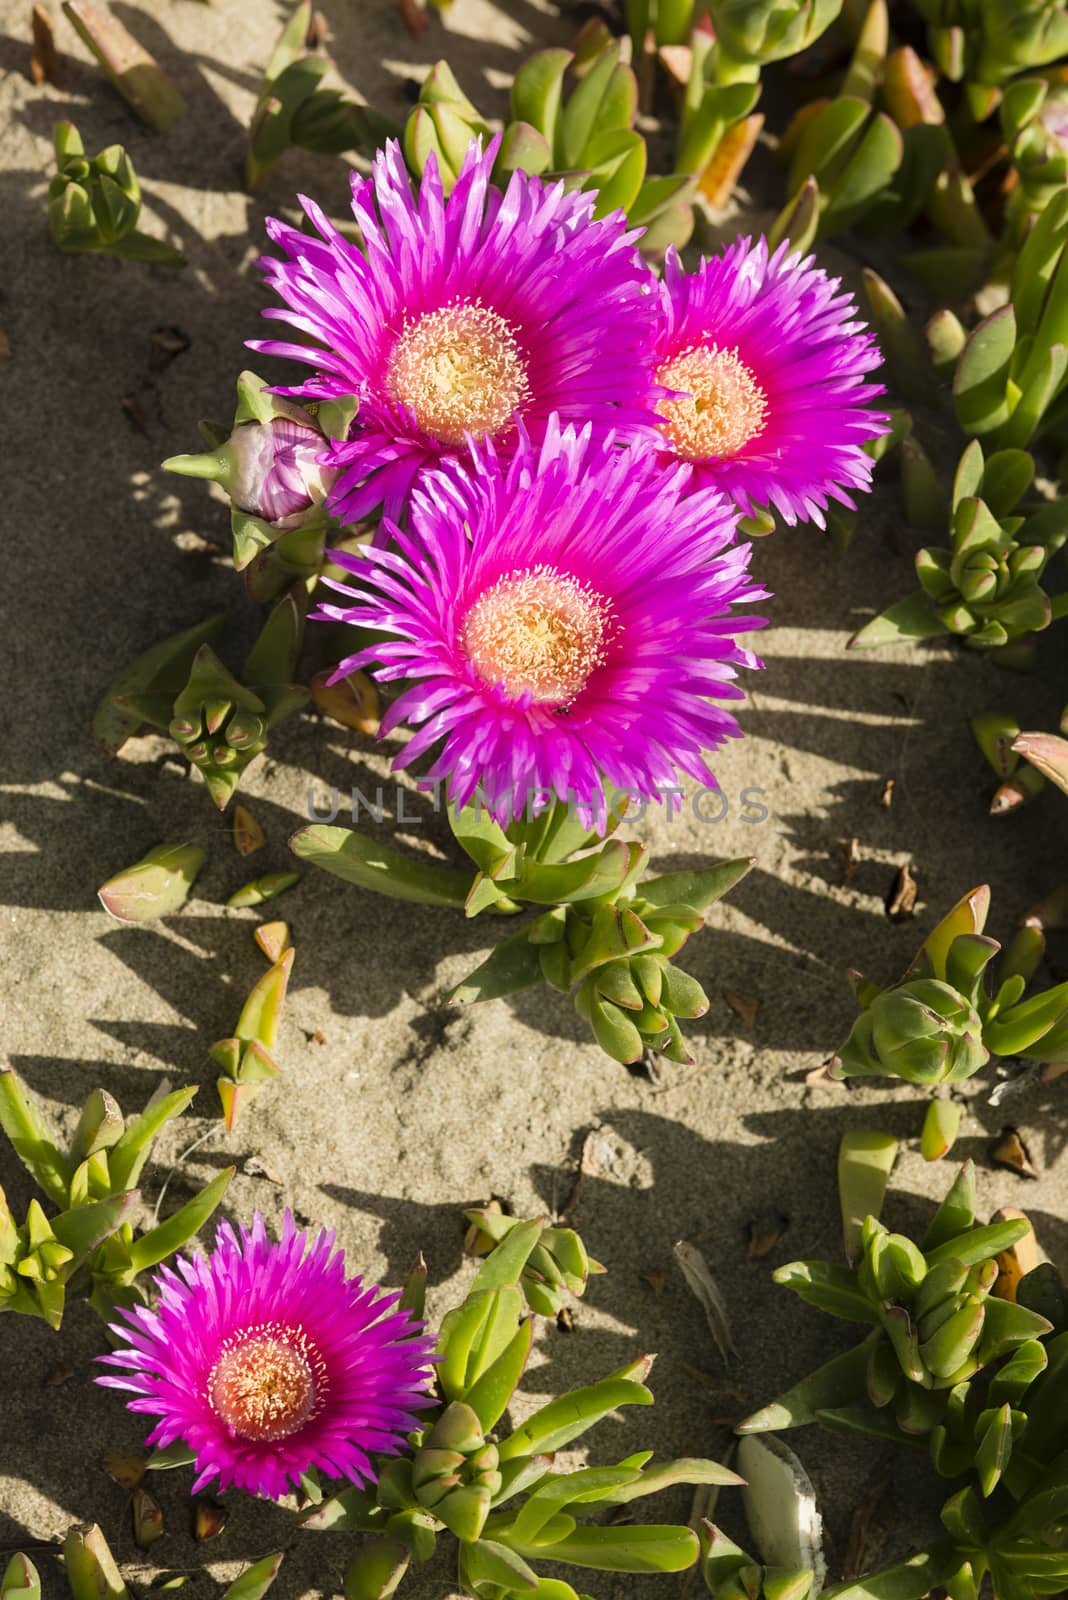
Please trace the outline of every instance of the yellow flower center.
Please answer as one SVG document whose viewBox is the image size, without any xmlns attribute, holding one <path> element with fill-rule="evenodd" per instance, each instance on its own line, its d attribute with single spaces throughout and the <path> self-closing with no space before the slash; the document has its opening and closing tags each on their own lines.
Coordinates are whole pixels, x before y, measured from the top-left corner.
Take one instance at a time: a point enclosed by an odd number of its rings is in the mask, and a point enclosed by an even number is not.
<svg viewBox="0 0 1068 1600">
<path fill-rule="evenodd" d="M 280 1440 L 297 1431 L 320 1406 L 324 1393 L 326 1373 L 321 1359 L 300 1330 L 267 1324 L 250 1328 L 230 1337 L 209 1377 L 207 1387 L 213 1409 L 239 1437 L 256 1442 Z"/>
<path fill-rule="evenodd" d="M 509 423 L 517 409 L 530 397 L 526 369 L 512 328 L 502 316 L 477 302 L 459 302 L 418 317 L 406 325 L 391 354 L 386 384 L 391 398 L 410 409 L 422 431 L 447 444 L 462 444 L 467 433 L 480 440 L 496 433 Z"/>
<path fill-rule="evenodd" d="M 610 632 L 611 610 L 605 598 L 578 580 L 549 566 L 541 565 L 504 576 L 480 596 L 463 621 L 459 643 L 484 683 L 502 686 L 511 697 L 529 694 L 536 704 L 566 705 L 581 692 L 593 671 L 602 663 Z"/>
<path fill-rule="evenodd" d="M 691 461 L 735 455 L 763 431 L 768 411 L 767 395 L 750 369 L 741 360 L 737 349 L 721 350 L 716 344 L 692 346 L 662 366 L 656 375 L 659 385 L 685 393 L 683 398 L 660 401 L 659 413 L 664 419 L 664 431 L 680 455 Z"/>
</svg>

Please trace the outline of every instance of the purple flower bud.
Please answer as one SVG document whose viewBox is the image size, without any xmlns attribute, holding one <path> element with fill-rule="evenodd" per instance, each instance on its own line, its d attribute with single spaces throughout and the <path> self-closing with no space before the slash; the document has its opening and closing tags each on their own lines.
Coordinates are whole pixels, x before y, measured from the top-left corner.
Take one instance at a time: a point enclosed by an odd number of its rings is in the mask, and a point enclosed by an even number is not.
<svg viewBox="0 0 1068 1600">
<path fill-rule="evenodd" d="M 1068 96 L 1055 90 L 1047 98 L 1039 115 L 1039 120 L 1048 136 L 1064 151 L 1068 153 Z"/>
<path fill-rule="evenodd" d="M 318 463 L 328 444 L 317 428 L 288 417 L 277 417 L 265 424 L 251 422 L 238 426 L 228 444 L 234 471 L 228 486 L 233 503 L 241 509 L 273 524 L 297 518 L 323 499 L 336 474 Z"/>
</svg>

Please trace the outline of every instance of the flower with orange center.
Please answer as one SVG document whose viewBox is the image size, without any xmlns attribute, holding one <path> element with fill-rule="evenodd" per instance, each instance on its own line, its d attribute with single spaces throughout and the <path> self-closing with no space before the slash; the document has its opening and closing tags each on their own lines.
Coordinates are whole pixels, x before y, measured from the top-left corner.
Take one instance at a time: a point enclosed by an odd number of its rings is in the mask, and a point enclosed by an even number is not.
<svg viewBox="0 0 1068 1600">
<path fill-rule="evenodd" d="M 722 350 L 713 343 L 690 348 L 662 365 L 655 377 L 659 385 L 679 393 L 659 403 L 659 413 L 665 420 L 663 430 L 681 457 L 693 461 L 737 455 L 762 433 L 768 409 L 767 396 L 736 350 Z"/>
<path fill-rule="evenodd" d="M 595 218 L 596 196 L 516 171 L 503 193 L 490 182 L 500 138 L 485 147 L 473 139 L 449 196 L 445 196 L 432 155 L 415 193 L 399 145 L 392 141 L 376 155 L 370 179 L 352 176 L 353 211 L 364 245 L 357 249 L 309 199 L 302 202 L 314 232 L 269 219 L 266 229 L 282 256 L 261 262 L 265 277 L 285 305 L 265 314 L 292 323 L 298 339 L 253 341 L 253 348 L 308 363 L 315 376 L 283 392 L 321 399 L 358 395 L 359 407 L 349 438 L 332 444 L 327 461 L 338 474 L 327 506 L 344 522 L 353 522 L 381 507 L 394 520 L 403 514 L 411 487 L 444 459 L 465 458 L 469 440 L 492 440 L 502 458 L 515 451 L 519 424 L 535 442 L 544 437 L 553 417 L 627 444 L 647 435 L 656 423 L 651 351 L 658 310 L 652 280 L 622 211 Z"/>
<path fill-rule="evenodd" d="M 133 1394 L 129 1408 L 157 1418 L 146 1443 L 163 1447 L 182 1440 L 196 1456 L 195 1491 L 215 1478 L 222 1490 L 232 1484 L 271 1499 L 281 1497 L 312 1469 L 361 1484 L 375 1481 L 374 1456 L 397 1454 L 428 1405 L 434 1343 L 406 1311 L 396 1310 L 398 1295 L 384 1296 L 345 1274 L 343 1253 L 335 1249 L 333 1234 L 322 1231 L 311 1241 L 286 1212 L 280 1242 L 272 1244 L 258 1212 L 249 1230 L 221 1223 L 213 1253 L 160 1269 L 157 1307 L 122 1309 L 112 1329 L 121 1346 L 100 1361 L 123 1372 L 96 1381 Z"/>
<path fill-rule="evenodd" d="M 300 1330 L 275 1323 L 243 1329 L 228 1339 L 208 1379 L 207 1389 L 213 1408 L 239 1438 L 257 1441 L 282 1439 L 297 1431 L 324 1402 L 328 1385 L 325 1364 Z"/>
<path fill-rule="evenodd" d="M 465 618 L 460 631 L 461 645 L 482 682 L 496 686 L 516 701 L 528 696 L 534 705 L 566 706 L 581 692 L 593 671 L 603 662 L 610 609 L 603 596 L 554 568 L 543 565 L 510 573 L 483 592 Z"/>
<path fill-rule="evenodd" d="M 468 301 L 422 315 L 406 325 L 390 356 L 387 379 L 390 396 L 408 409 L 424 432 L 445 444 L 462 445 L 467 434 L 478 440 L 495 435 L 511 424 L 530 390 L 514 332 L 502 317 L 486 307 Z"/>
<path fill-rule="evenodd" d="M 740 239 L 687 274 L 674 250 L 669 250 L 658 292 L 661 317 L 653 348 L 656 380 L 669 393 L 657 402 L 665 453 L 693 463 L 696 481 L 722 489 L 746 516 L 771 506 L 788 523 L 811 519 L 821 525 L 830 500 L 853 507 L 853 492 L 870 487 L 873 460 L 864 446 L 887 431 L 887 419 L 869 405 L 884 390 L 867 379 L 882 359 L 874 340 L 842 286 L 784 244 L 771 253 L 765 240 Z"/>
<path fill-rule="evenodd" d="M 389 527 L 392 544 L 357 556 L 334 552 L 351 582 L 326 580 L 345 600 L 320 606 L 319 617 L 352 624 L 375 639 L 338 665 L 338 678 L 363 665 L 404 686 L 381 724 L 382 734 L 406 723 L 412 732 L 393 764 L 403 768 L 433 750 L 426 782 L 445 780 L 451 804 L 462 808 L 480 787 L 485 805 L 502 824 L 524 814 L 532 797 L 556 796 L 603 825 L 611 789 L 657 800 L 685 774 L 714 783 L 706 756 L 740 729 L 720 702 L 741 697 L 737 668 L 760 664 L 734 637 L 763 623 L 737 609 L 766 595 L 747 572 L 748 546 L 733 543 L 737 515 L 718 491 L 694 488 L 690 466 L 664 463 L 657 448 L 627 449 L 561 428 L 536 446 L 522 436 L 515 456 L 503 464 L 490 444 L 473 452 L 472 466 L 444 469 L 413 494 L 408 527 Z"/>
</svg>

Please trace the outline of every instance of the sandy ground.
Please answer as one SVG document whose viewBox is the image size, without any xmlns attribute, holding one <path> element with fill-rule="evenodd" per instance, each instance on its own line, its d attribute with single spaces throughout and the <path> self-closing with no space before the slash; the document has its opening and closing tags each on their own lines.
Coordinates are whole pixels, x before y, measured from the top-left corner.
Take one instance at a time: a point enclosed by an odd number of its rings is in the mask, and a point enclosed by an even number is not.
<svg viewBox="0 0 1068 1600">
<path fill-rule="evenodd" d="M 1065 872 L 1065 804 L 1047 792 L 1022 819 L 988 821 L 989 775 L 971 742 L 966 717 L 983 704 L 1011 704 L 1049 726 L 1057 696 L 943 647 L 846 659 L 843 642 L 870 611 L 908 588 L 912 536 L 889 487 L 868 503 L 853 549 L 841 560 L 816 529 L 782 534 L 759 548 L 755 564 L 775 592 L 763 674 L 743 715 L 748 737 L 718 764 L 731 810 L 720 824 L 658 817 L 640 825 L 664 867 L 753 853 L 759 864 L 685 953 L 713 1004 L 691 1033 L 696 1061 L 651 1084 L 610 1063 L 588 1040 L 565 1000 L 540 993 L 458 1015 L 442 999 L 485 950 L 491 926 L 372 898 L 310 871 L 276 910 L 291 921 L 298 957 L 279 1053 L 286 1072 L 228 1139 L 217 1121 L 205 1046 L 231 1029 L 241 997 L 263 968 L 250 934 L 257 917 L 222 904 L 250 874 L 204 794 L 158 740 L 139 740 L 116 762 L 93 748 L 89 717 L 110 675 L 139 649 L 219 606 L 251 618 L 227 563 L 226 514 L 201 486 L 160 473 L 159 460 L 195 445 L 198 415 L 227 416 L 262 298 L 251 263 L 263 244 L 262 217 L 304 187 L 336 214 L 344 207 L 344 165 L 291 153 L 262 201 L 240 192 L 243 129 L 283 6 L 267 0 L 146 0 L 114 7 L 173 73 L 193 111 L 163 139 L 140 129 L 98 75 L 62 19 L 63 89 L 33 88 L 28 79 L 28 3 L 2 1 L 3 227 L 0 326 L 5 331 L 3 669 L 2 1050 L 67 1131 L 83 1094 L 102 1083 L 134 1110 L 161 1081 L 206 1082 L 195 1108 L 164 1140 L 146 1198 L 195 1140 L 199 1147 L 172 1172 L 165 1207 L 232 1160 L 239 1166 L 227 1207 L 336 1226 L 354 1267 L 396 1284 L 420 1248 L 431 1262 L 433 1309 L 446 1308 L 472 1270 L 461 1258 L 460 1207 L 498 1195 L 523 1214 L 567 1209 L 609 1271 L 577 1309 L 572 1334 L 545 1329 L 527 1385 L 529 1400 L 612 1369 L 641 1348 L 659 1351 L 656 1410 L 603 1425 L 590 1454 L 603 1462 L 645 1444 L 661 1455 L 725 1452 L 722 1425 L 849 1340 L 848 1330 L 794 1303 L 768 1276 L 782 1260 L 838 1250 L 833 1161 L 844 1128 L 874 1122 L 905 1140 L 888 1217 L 911 1226 L 951 1177 L 918 1157 L 919 1108 L 906 1092 L 809 1088 L 804 1078 L 842 1039 L 852 1019 L 846 966 L 893 978 L 939 911 L 987 876 L 995 884 L 995 934 Z M 88 1310 L 74 1308 L 58 1337 L 40 1323 L 6 1318 L 0 1433 L 0 1551 L 36 1547 L 51 1596 L 63 1592 L 51 1545 L 72 1521 L 99 1520 L 133 1579 L 209 1564 L 188 1592 L 206 1596 L 265 1549 L 291 1547 L 274 1592 L 282 1600 L 336 1592 L 347 1554 L 343 1540 L 295 1532 L 288 1512 L 233 1498 L 226 1533 L 199 1549 L 190 1535 L 186 1475 L 160 1477 L 168 1530 L 148 1566 L 133 1545 L 124 1495 L 98 1466 L 104 1451 L 138 1444 L 140 1425 L 90 1381 L 102 1331 Z M 408 78 L 446 51 L 468 90 L 493 111 L 518 48 L 567 38 L 571 26 L 523 1 L 466 0 L 413 45 L 388 0 L 324 0 L 342 75 L 384 110 L 403 116 Z M 73 116 L 91 149 L 123 140 L 145 184 L 147 226 L 180 244 L 192 264 L 183 275 L 53 251 L 44 220 L 52 122 Z M 1001 1113 L 973 1083 L 959 1151 L 980 1160 L 982 1207 L 1027 1203 L 1050 1253 L 1066 1262 L 1064 1087 L 1025 1090 Z M 256 869 L 280 870 L 311 779 L 321 791 L 384 781 L 389 754 L 312 716 L 292 719 L 248 776 L 243 793 L 270 836 Z M 120 928 L 96 908 L 95 887 L 159 840 L 196 837 L 211 854 L 184 913 L 163 925 Z M 881 1458 L 810 1431 L 794 1438 L 824 1501 L 836 1576 L 856 1505 Z M 726 1374 L 670 1255 L 681 1236 L 702 1248 L 721 1281 L 741 1353 Z M 894 1551 L 931 1501 L 922 1457 L 895 1456 L 895 1497 L 874 1519 Z M 1022 1127 L 1041 1175 L 1030 1184 L 986 1161 L 987 1141 L 1008 1115 Z M 920 882 L 917 918 L 892 925 L 883 902 L 906 859 Z M 590 1576 L 586 1588 L 600 1600 L 674 1593 L 674 1582 Z M 768 1260 L 747 1259 L 747 1226 L 772 1209 L 789 1223 Z M 154 368 L 152 331 L 167 324 L 189 336 L 188 352 Z M 411 1600 L 451 1595 L 448 1567 L 439 1564 L 409 1581 Z M 444 843 L 439 820 L 384 825 L 393 839 Z M 0 1177 L 19 1208 L 29 1187 L 3 1151 Z M 768 820 L 743 821 L 742 789 L 763 790 Z M 689 1500 L 681 1491 L 647 1514 L 685 1519 Z M 843 884 L 843 841 L 854 836 L 861 856 L 851 882 Z M 727 1003 L 728 992 L 758 1005 L 751 1027 Z"/>
</svg>

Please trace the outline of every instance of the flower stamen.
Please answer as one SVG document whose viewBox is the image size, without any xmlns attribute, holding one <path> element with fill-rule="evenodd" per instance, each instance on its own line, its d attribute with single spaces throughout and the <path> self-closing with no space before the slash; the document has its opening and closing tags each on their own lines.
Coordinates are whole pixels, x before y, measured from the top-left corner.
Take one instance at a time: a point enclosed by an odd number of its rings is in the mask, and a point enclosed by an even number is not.
<svg viewBox="0 0 1068 1600">
<path fill-rule="evenodd" d="M 481 681 L 502 687 L 509 696 L 529 695 L 535 704 L 566 706 L 581 692 L 594 670 L 603 663 L 610 636 L 611 611 L 607 600 L 587 585 L 545 564 L 507 574 L 482 593 L 463 619 L 459 642 Z"/>
<path fill-rule="evenodd" d="M 296 1432 L 320 1409 L 325 1394 L 326 1374 L 323 1360 L 300 1328 L 271 1323 L 247 1328 L 227 1339 L 209 1377 L 206 1390 L 214 1410 L 240 1438 L 257 1442 L 280 1440 Z"/>
<path fill-rule="evenodd" d="M 655 377 L 663 387 L 682 392 L 682 397 L 659 402 L 664 431 L 682 457 L 691 461 L 734 456 L 762 433 L 767 419 L 768 401 L 766 393 L 748 366 L 741 360 L 737 349 L 723 350 L 714 343 L 689 347 L 662 366 Z"/>
<path fill-rule="evenodd" d="M 419 316 L 405 326 L 390 355 L 386 386 L 392 399 L 410 409 L 422 431 L 446 444 L 462 445 L 467 433 L 480 440 L 500 432 L 529 398 L 527 372 L 514 331 L 504 317 L 476 301 L 455 303 Z"/>
</svg>

